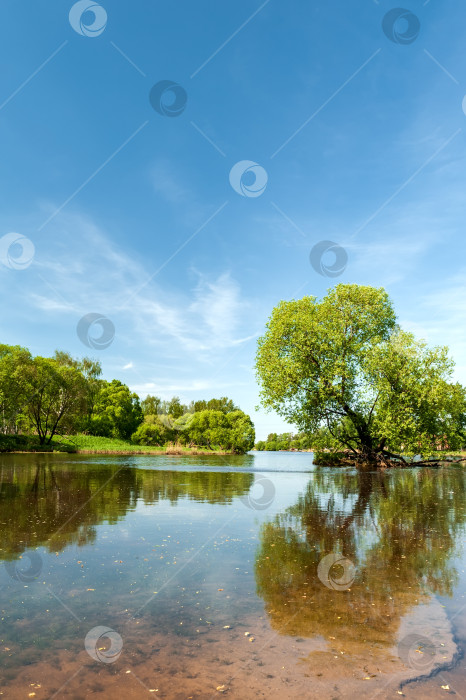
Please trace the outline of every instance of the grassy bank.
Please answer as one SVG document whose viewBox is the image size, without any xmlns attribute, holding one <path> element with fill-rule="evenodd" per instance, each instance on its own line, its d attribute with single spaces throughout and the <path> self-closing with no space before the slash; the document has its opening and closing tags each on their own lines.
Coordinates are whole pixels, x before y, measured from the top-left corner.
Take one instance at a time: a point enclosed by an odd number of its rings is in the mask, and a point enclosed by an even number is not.
<svg viewBox="0 0 466 700">
<path fill-rule="evenodd" d="M 163 446 L 145 446 L 137 445 L 125 440 L 85 435 L 75 435 L 67 437 L 55 437 L 49 445 L 40 445 L 35 436 L 28 436 L 20 435 L 10 436 L 0 435 L 0 452 L 59 452 L 83 454 L 105 454 L 136 455 L 140 454 L 153 455 L 226 455 L 231 453 L 218 449 L 209 450 L 202 447 L 187 447 L 180 444 L 169 443 Z"/>
</svg>

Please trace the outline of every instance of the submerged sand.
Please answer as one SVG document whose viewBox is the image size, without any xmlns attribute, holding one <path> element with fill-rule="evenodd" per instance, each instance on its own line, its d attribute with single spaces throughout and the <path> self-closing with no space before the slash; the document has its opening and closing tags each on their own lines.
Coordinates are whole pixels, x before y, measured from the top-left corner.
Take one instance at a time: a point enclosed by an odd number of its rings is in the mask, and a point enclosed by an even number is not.
<svg viewBox="0 0 466 700">
<path fill-rule="evenodd" d="M 154 621 L 143 618 L 138 621 L 122 617 L 125 642 L 121 655 L 115 663 L 94 662 L 85 650 L 44 652 L 44 660 L 22 668 L 0 691 L 2 695 L 13 700 L 27 698 L 64 698 L 77 699 L 85 697 L 139 699 L 150 695 L 168 700 L 203 700 L 224 695 L 234 699 L 263 698 L 269 700 L 326 698 L 330 699 L 412 697 L 435 698 L 454 691 L 442 688 L 441 670 L 452 666 L 457 659 L 458 651 L 446 613 L 436 598 L 418 606 L 402 619 L 399 629 L 397 644 L 389 650 L 374 647 L 346 648 L 345 639 L 305 639 L 287 636 L 286 630 L 274 631 L 265 614 L 228 624 L 227 620 L 199 629 L 196 638 L 154 632 Z M 414 680 L 431 676 L 432 680 L 422 684 L 422 694 Z M 2 648 L 2 653 L 11 656 L 16 650 Z"/>
</svg>

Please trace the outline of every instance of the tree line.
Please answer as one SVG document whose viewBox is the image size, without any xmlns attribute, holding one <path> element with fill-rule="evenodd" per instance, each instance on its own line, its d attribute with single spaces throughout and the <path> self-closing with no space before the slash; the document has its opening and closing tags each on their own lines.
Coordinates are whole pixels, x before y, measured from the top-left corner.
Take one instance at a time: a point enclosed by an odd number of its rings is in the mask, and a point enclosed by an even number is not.
<svg viewBox="0 0 466 700">
<path fill-rule="evenodd" d="M 295 434 L 289 432 L 280 434 L 274 433 L 270 433 L 265 441 L 258 441 L 255 446 L 255 449 L 259 451 L 304 450 L 312 450 L 312 444 L 309 435 L 303 432 Z"/>
<path fill-rule="evenodd" d="M 4 435 L 35 435 L 40 445 L 50 444 L 55 437 L 84 433 L 90 435 L 128 440 L 141 445 L 163 445 L 171 441 L 244 453 L 253 447 L 255 435 L 252 420 L 227 398 L 193 401 L 188 405 L 182 404 L 178 396 L 167 401 L 155 396 L 148 396 L 143 400 L 126 385 L 117 379 L 108 381 L 101 378 L 102 365 L 94 359 L 86 357 L 78 359 L 63 351 L 56 351 L 52 357 L 33 356 L 28 349 L 20 346 L 0 345 L 0 433 Z"/>
</svg>

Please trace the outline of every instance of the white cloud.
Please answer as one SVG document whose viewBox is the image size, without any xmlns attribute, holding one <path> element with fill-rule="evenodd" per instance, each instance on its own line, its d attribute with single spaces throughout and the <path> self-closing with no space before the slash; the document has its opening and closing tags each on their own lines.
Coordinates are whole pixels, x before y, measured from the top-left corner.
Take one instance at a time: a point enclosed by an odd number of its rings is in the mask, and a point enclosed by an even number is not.
<svg viewBox="0 0 466 700">
<path fill-rule="evenodd" d="M 405 310 L 400 320 L 403 328 L 412 332 L 419 338 L 423 338 L 431 345 L 447 345 L 450 350 L 450 354 L 456 363 L 455 377 L 466 385 L 466 269 L 447 280 L 433 280 L 430 291 L 417 299 L 416 304 L 412 311 Z"/>
<path fill-rule="evenodd" d="M 210 394 L 220 395 L 221 392 L 241 385 L 237 382 L 233 383 L 229 382 L 216 382 L 208 380 L 188 380 L 181 382 L 174 382 L 169 379 L 161 377 L 160 379 L 139 384 L 132 384 L 130 388 L 140 396 L 143 397 L 149 394 L 159 396 L 163 399 L 168 399 L 175 395 L 186 395 L 186 394 L 207 392 Z"/>
<path fill-rule="evenodd" d="M 50 312 L 57 312 L 70 313 L 70 310 L 74 311 L 73 306 L 66 302 L 61 300 L 59 295 L 57 298 L 50 298 L 34 293 L 30 294 L 30 300 L 35 307 L 43 311 Z"/>
<path fill-rule="evenodd" d="M 120 340 L 132 348 L 153 347 L 163 351 L 169 357 L 185 357 L 188 352 L 190 360 L 208 361 L 223 350 L 243 344 L 252 337 L 247 317 L 249 305 L 242 297 L 240 287 L 228 272 L 213 275 L 191 270 L 195 277 L 191 288 L 186 280 L 180 289 L 178 276 L 175 287 L 160 287 L 156 278 L 141 288 L 142 284 L 151 277 L 152 269 L 146 269 L 144 264 L 121 250 L 94 222 L 83 216 L 62 214 L 54 220 L 55 227 L 60 230 L 61 236 L 53 247 L 42 246 L 40 260 L 40 290 L 27 295 L 28 304 L 46 314 L 67 313 L 76 314 L 76 321 L 83 315 L 90 312 L 98 312 L 108 316 L 115 324 Z M 57 238 L 52 226 L 51 238 Z"/>
<path fill-rule="evenodd" d="M 211 337 L 216 345 L 222 347 L 226 345 L 236 344 L 232 336 L 239 324 L 240 317 L 247 305 L 241 298 L 239 285 L 232 279 L 229 273 L 224 273 L 216 279 L 210 280 L 204 275 L 198 273 L 199 281 L 194 293 L 195 298 L 189 307 L 189 311 L 199 316 L 203 323 L 207 328 Z"/>
</svg>

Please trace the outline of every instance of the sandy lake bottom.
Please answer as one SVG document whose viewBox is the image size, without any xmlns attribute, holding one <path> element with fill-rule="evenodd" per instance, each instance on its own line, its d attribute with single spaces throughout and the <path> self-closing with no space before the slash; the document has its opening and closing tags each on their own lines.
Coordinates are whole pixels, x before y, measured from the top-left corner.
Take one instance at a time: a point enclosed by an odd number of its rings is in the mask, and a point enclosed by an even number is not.
<svg viewBox="0 0 466 700">
<path fill-rule="evenodd" d="M 315 467 L 311 454 L 258 453 L 237 457 L 130 457 L 103 455 L 2 455 L 0 459 L 0 694 L 4 698 L 128 698 L 161 697 L 171 700 L 194 700 L 221 697 L 246 698 L 436 698 L 466 695 L 466 585 L 464 541 L 466 514 L 466 480 L 462 468 L 399 470 L 381 475 Z"/>
</svg>

